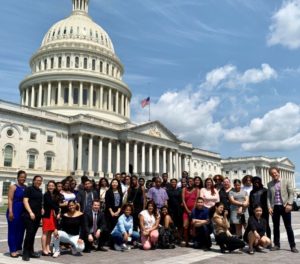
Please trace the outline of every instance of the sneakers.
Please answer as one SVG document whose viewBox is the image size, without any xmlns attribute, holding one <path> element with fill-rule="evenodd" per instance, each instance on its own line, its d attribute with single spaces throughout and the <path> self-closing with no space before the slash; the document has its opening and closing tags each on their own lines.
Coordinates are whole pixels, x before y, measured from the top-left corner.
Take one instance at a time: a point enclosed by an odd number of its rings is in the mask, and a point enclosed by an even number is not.
<svg viewBox="0 0 300 264">
<path fill-rule="evenodd" d="M 291 252 L 295 253 L 299 253 L 298 249 L 296 247 L 292 247 L 294 248 L 291 248 Z"/>
<path fill-rule="evenodd" d="M 60 252 L 54 252 L 53 254 L 53 258 L 56 258 L 60 256 Z M 73 253 L 73 252 L 72 251 L 72 253 Z"/>
<path fill-rule="evenodd" d="M 77 254 L 77 250 L 73 247 L 71 247 L 71 249 L 72 255 L 76 255 Z"/>
<path fill-rule="evenodd" d="M 114 249 L 117 251 L 122 251 L 123 250 L 121 245 L 115 244 L 114 245 Z"/>
<path fill-rule="evenodd" d="M 272 251 L 276 251 L 280 250 L 280 247 L 275 245 L 276 246 L 274 246 L 269 250 Z"/>
<path fill-rule="evenodd" d="M 127 246 L 124 242 L 124 244 L 121 245 L 123 246 L 121 246 L 123 251 L 127 251 L 131 250 L 131 248 L 128 244 Z"/>
</svg>

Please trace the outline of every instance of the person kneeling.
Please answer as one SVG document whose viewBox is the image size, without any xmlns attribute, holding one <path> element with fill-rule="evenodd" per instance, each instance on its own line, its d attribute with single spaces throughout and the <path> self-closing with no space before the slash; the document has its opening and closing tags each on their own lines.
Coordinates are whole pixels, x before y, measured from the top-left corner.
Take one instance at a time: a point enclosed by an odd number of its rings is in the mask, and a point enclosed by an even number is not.
<svg viewBox="0 0 300 264">
<path fill-rule="evenodd" d="M 161 209 L 160 225 L 159 230 L 159 244 L 160 248 L 165 249 L 174 249 L 175 247 L 175 239 L 174 235 L 175 227 L 173 220 L 169 214 L 167 206 L 163 206 Z"/>
<path fill-rule="evenodd" d="M 192 226 L 194 241 L 194 247 L 197 248 L 201 248 L 207 250 L 211 248 L 212 244 L 210 234 L 211 233 L 209 227 L 210 223 L 209 216 L 209 210 L 205 207 L 204 206 L 204 200 L 200 197 L 198 198 L 197 199 L 196 206 L 192 211 L 191 217 L 192 219 Z"/>
<path fill-rule="evenodd" d="M 95 199 L 97 200 L 93 200 L 92 205 L 92 209 L 87 211 L 84 216 L 85 230 L 85 248 L 84 252 L 86 253 L 90 253 L 91 249 L 95 246 L 98 251 L 102 251 L 105 252 L 108 250 L 103 247 L 106 241 L 108 241 L 108 235 L 106 229 L 106 225 L 105 218 L 104 214 L 100 211 L 100 200 Z"/>
<path fill-rule="evenodd" d="M 120 251 L 124 251 L 129 250 L 132 248 L 127 243 L 132 242 L 134 246 L 136 242 L 139 238 L 140 237 L 138 232 L 134 231 L 133 230 L 133 216 L 132 218 L 133 209 L 132 205 L 128 204 L 127 204 L 123 206 L 123 214 L 119 217 L 118 221 L 111 234 L 113 239 L 114 245 L 115 250 Z"/>
<path fill-rule="evenodd" d="M 248 253 L 252 255 L 253 253 L 254 255 L 254 247 L 257 252 L 261 251 L 260 246 L 265 248 L 271 245 L 271 241 L 266 235 L 266 230 L 267 224 L 266 220 L 262 217 L 262 207 L 258 205 L 254 207 L 254 215 L 253 215 L 249 218 L 247 228 L 244 235 L 244 241 L 245 241 L 249 244 L 249 248 Z"/>
<path fill-rule="evenodd" d="M 77 208 L 75 201 L 68 201 L 68 211 L 64 214 L 62 216 L 59 230 L 56 229 L 54 232 L 54 237 L 53 241 L 54 249 L 53 257 L 56 258 L 60 255 L 60 242 L 72 245 L 71 246 L 73 256 L 78 253 L 83 251 L 85 246 L 83 239 L 84 235 L 83 236 L 84 230 L 84 218 L 83 214 Z"/>
<path fill-rule="evenodd" d="M 220 247 L 222 254 L 223 252 L 224 254 L 227 249 L 230 253 L 231 252 L 237 249 L 240 249 L 245 247 L 245 243 L 241 240 L 236 237 L 232 236 L 232 235 L 229 230 L 230 226 L 230 225 L 227 218 L 228 214 L 227 210 L 224 211 L 224 205 L 219 202 L 215 204 L 215 211 L 214 215 L 212 219 L 213 222 L 216 241 Z"/>
</svg>

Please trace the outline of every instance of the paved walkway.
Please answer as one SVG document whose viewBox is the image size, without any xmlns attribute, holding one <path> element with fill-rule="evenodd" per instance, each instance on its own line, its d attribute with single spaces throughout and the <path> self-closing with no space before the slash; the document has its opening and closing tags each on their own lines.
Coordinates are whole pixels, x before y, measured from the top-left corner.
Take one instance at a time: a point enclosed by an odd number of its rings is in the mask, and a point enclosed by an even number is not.
<svg viewBox="0 0 300 264">
<path fill-rule="evenodd" d="M 166 250 L 144 251 L 136 249 L 129 252 L 116 252 L 111 250 L 107 252 L 93 252 L 89 254 L 83 254 L 83 256 L 73 256 L 68 252 L 63 252 L 61 257 L 54 259 L 50 257 L 43 257 L 40 259 L 31 259 L 30 264 L 53 264 L 57 263 L 66 264 L 83 264 L 81 263 L 97 264 L 101 263 L 106 264 L 116 263 L 125 264 L 190 264 L 215 263 L 219 264 L 226 263 L 234 264 L 253 263 L 291 263 L 295 264 L 300 262 L 300 254 L 295 254 L 290 252 L 286 234 L 284 229 L 282 229 L 281 234 L 282 250 L 275 252 L 271 252 L 268 250 L 262 253 L 257 253 L 253 256 L 248 255 L 247 253 L 237 252 L 229 254 L 220 254 L 218 247 L 214 245 L 211 252 L 205 252 L 201 250 L 196 250 L 189 248 L 181 248 L 179 247 L 173 250 Z M 6 251 L 7 251 L 6 230 L 6 222 L 4 216 L 0 216 L 0 253 L 0 264 L 19 264 L 24 263 L 20 258 L 14 259 L 8 257 Z M 300 212 L 293 212 L 293 224 L 296 240 L 299 246 L 298 247 L 300 250 Z M 40 239 L 36 239 L 36 248 L 40 250 Z"/>
</svg>

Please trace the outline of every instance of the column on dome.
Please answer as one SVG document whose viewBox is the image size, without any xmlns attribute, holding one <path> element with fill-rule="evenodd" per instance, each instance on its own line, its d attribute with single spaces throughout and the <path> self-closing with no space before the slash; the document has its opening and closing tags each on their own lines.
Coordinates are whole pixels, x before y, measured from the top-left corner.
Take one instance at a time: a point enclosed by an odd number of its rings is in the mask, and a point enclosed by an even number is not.
<svg viewBox="0 0 300 264">
<path fill-rule="evenodd" d="M 43 86 L 42 88 L 42 83 L 39 84 L 38 97 L 38 107 L 40 108 L 42 105 L 42 90 Z"/>
<path fill-rule="evenodd" d="M 119 93 L 120 92 L 116 91 L 115 104 L 116 105 L 115 110 L 116 113 L 119 114 Z"/>
<path fill-rule="evenodd" d="M 128 98 L 126 95 L 125 100 L 125 117 L 128 117 L 128 107 L 127 109 L 128 103 Z"/>
<path fill-rule="evenodd" d="M 102 111 L 103 109 L 103 85 L 101 85 L 100 88 L 99 103 L 99 107 Z"/>
<path fill-rule="evenodd" d="M 50 107 L 51 105 L 51 91 L 52 87 L 51 82 L 48 83 L 47 96 L 47 106 Z"/>
<path fill-rule="evenodd" d="M 58 83 L 57 101 L 57 105 L 60 106 L 62 105 L 62 99 L 61 101 L 62 97 L 62 85 L 60 80 Z"/>
<path fill-rule="evenodd" d="M 73 106 L 73 88 L 72 81 L 69 82 L 68 98 L 68 104 L 69 106 Z"/>
<path fill-rule="evenodd" d="M 80 134 L 78 136 L 78 146 L 77 163 L 77 170 L 76 174 L 79 175 L 83 174 L 82 173 L 82 146 L 83 136 L 84 135 Z"/>
<path fill-rule="evenodd" d="M 79 99 L 78 106 L 81 107 L 83 106 L 83 82 L 80 82 L 79 93 Z"/>
<path fill-rule="evenodd" d="M 34 84 L 31 89 L 31 107 L 34 107 L 35 105 L 34 106 L 35 102 L 35 89 Z"/>
<path fill-rule="evenodd" d="M 108 111 L 112 111 L 112 90 L 109 86 L 108 91 Z"/>
<path fill-rule="evenodd" d="M 145 170 L 146 172 L 145 167 L 145 143 L 142 143 L 141 153 L 142 157 L 141 164 L 141 175 L 144 176 L 145 174 Z"/>
<path fill-rule="evenodd" d="M 25 105 L 28 106 L 29 106 L 29 88 L 27 87 L 25 91 L 26 91 L 26 96 Z"/>
<path fill-rule="evenodd" d="M 124 171 L 127 173 L 129 173 L 129 143 L 130 142 L 126 141 L 125 146 L 125 167 Z"/>
<path fill-rule="evenodd" d="M 107 173 L 109 178 L 113 177 L 112 176 L 112 141 L 110 138 L 108 141 L 108 149 L 107 156 L 108 154 L 107 161 Z"/>
<path fill-rule="evenodd" d="M 94 176 L 93 165 L 93 137 L 91 134 L 89 138 L 88 155 L 88 175 L 90 176 Z"/>
<path fill-rule="evenodd" d="M 149 164 L 148 170 L 150 175 L 152 175 L 153 171 L 153 161 L 152 163 L 153 152 L 152 145 L 149 145 L 148 156 L 149 154 L 148 159 L 149 157 L 149 162 L 148 166 Z"/>
<path fill-rule="evenodd" d="M 170 179 L 173 178 L 173 154 L 171 149 L 169 150 L 169 154 L 168 169 L 168 174 Z"/>
<path fill-rule="evenodd" d="M 138 146 L 136 140 L 134 143 L 134 149 L 133 153 L 134 155 L 133 162 L 134 160 L 133 165 L 133 173 L 136 174 L 138 173 Z"/>
<path fill-rule="evenodd" d="M 163 158 L 162 169 L 162 173 L 166 173 L 167 171 L 167 169 L 166 166 L 167 168 L 166 163 L 167 163 L 166 156 L 166 148 L 163 148 Z"/>
<path fill-rule="evenodd" d="M 98 146 L 98 169 L 99 177 L 103 177 L 104 176 L 103 169 L 103 138 L 101 137 L 99 137 Z"/>
<path fill-rule="evenodd" d="M 93 101 L 94 91 L 94 87 L 93 83 L 90 84 L 89 99 L 89 107 L 92 108 L 93 107 L 93 103 L 94 99 Z"/>
<path fill-rule="evenodd" d="M 159 174 L 160 170 L 160 147 L 158 146 L 156 146 L 156 160 L 155 173 L 158 174 Z"/>
<path fill-rule="evenodd" d="M 131 114 L 130 103 L 130 99 L 128 99 L 127 106 L 127 116 L 129 119 Z"/>
<path fill-rule="evenodd" d="M 117 141 L 116 150 L 116 173 L 120 173 L 121 169 L 120 171 L 120 143 L 121 142 Z"/>
<path fill-rule="evenodd" d="M 124 112 L 124 94 L 121 94 L 121 114 L 123 117 L 125 113 Z"/>
</svg>

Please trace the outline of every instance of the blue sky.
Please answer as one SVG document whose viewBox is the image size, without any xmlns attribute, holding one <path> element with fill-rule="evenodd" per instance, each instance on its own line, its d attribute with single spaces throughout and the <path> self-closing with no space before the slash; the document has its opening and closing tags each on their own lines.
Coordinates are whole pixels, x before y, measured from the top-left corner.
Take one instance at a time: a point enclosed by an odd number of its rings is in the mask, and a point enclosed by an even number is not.
<svg viewBox="0 0 300 264">
<path fill-rule="evenodd" d="M 197 146 L 219 152 L 225 157 L 258 155 L 277 156 L 286 156 L 295 163 L 298 171 L 300 164 L 300 92 L 299 88 L 300 76 L 300 0 L 289 1 L 259 0 L 127 0 L 90 0 L 90 16 L 106 30 L 112 39 L 117 53 L 125 67 L 125 80 L 133 92 L 132 105 L 132 120 L 137 123 L 147 121 L 147 109 L 140 109 L 140 100 L 151 95 L 152 119 L 160 120 L 177 135 L 181 138 L 192 142 Z M 20 82 L 29 72 L 29 59 L 38 48 L 44 35 L 52 24 L 69 15 L 71 10 L 71 0 L 12 0 L 2 3 L 0 22 L 0 84 L 1 99 L 15 102 L 19 101 L 18 86 Z M 299 176 L 297 180 L 300 186 Z"/>
</svg>

